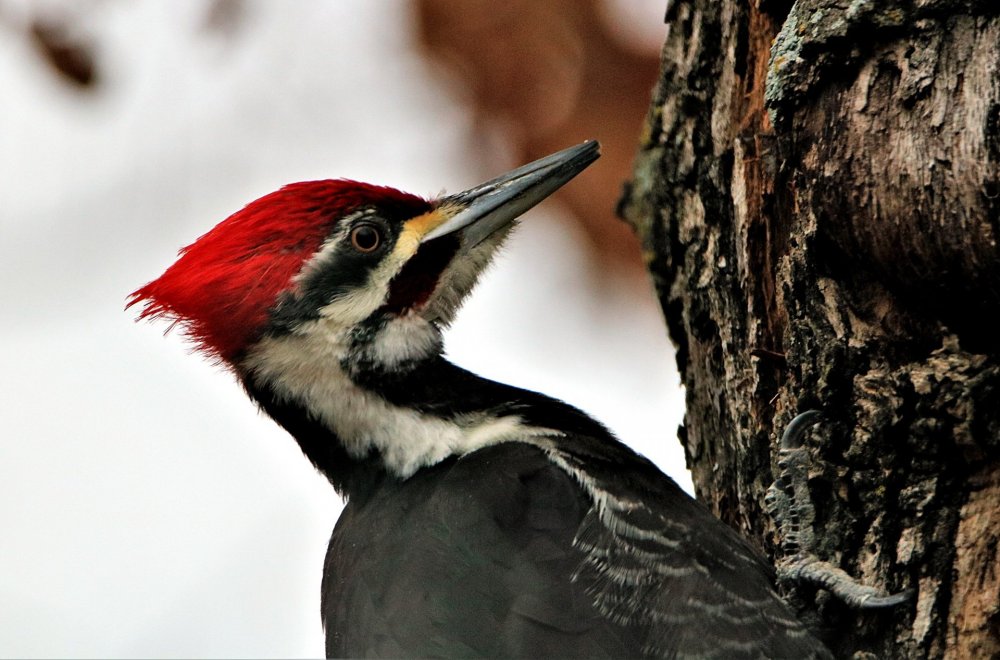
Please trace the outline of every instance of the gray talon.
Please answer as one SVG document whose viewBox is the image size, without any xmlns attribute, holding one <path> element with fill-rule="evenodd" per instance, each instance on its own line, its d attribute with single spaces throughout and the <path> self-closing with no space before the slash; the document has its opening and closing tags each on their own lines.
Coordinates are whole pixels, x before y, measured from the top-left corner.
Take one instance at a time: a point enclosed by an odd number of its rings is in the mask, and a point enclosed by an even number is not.
<svg viewBox="0 0 1000 660">
<path fill-rule="evenodd" d="M 782 435 L 778 456 L 779 473 L 766 495 L 765 502 L 768 511 L 780 529 L 783 556 L 776 564 L 779 580 L 786 582 L 802 582 L 824 588 L 850 606 L 859 609 L 876 609 L 892 607 L 907 601 L 913 596 L 913 590 L 887 595 L 876 588 L 864 585 L 838 567 L 819 559 L 814 553 L 815 542 L 814 529 L 815 512 L 808 488 L 808 469 L 810 458 L 808 451 L 803 445 L 805 431 L 822 419 L 822 413 L 816 410 L 808 410 L 796 416 L 788 425 Z"/>
</svg>

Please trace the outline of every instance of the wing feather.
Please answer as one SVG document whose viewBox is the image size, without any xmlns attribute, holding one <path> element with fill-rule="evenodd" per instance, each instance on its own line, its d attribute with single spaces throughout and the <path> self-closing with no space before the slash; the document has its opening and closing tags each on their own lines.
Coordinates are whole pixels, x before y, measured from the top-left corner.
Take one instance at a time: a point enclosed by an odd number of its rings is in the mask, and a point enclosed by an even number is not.
<svg viewBox="0 0 1000 660">
<path fill-rule="evenodd" d="M 636 473 L 629 479 L 609 461 L 602 471 L 601 463 L 574 455 L 574 450 L 588 451 L 586 444 L 578 439 L 548 444 L 546 448 L 552 460 L 573 475 L 594 502 L 581 524 L 573 543 L 583 553 L 583 561 L 573 577 L 590 593 L 599 612 L 618 625 L 643 632 L 642 649 L 648 657 L 691 658 L 828 658 L 828 653 L 793 614 L 774 590 L 769 566 L 737 534 L 663 475 L 645 468 L 640 457 L 623 456 L 624 465 L 638 461 Z"/>
</svg>

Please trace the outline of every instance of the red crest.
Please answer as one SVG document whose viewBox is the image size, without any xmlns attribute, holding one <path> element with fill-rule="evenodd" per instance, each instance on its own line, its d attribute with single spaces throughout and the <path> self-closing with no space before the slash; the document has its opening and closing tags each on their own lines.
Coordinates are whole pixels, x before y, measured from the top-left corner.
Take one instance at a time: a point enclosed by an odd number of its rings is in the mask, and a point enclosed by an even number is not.
<svg viewBox="0 0 1000 660">
<path fill-rule="evenodd" d="M 130 294 L 127 307 L 141 303 L 145 306 L 138 318 L 164 317 L 179 323 L 200 349 L 211 356 L 231 362 L 239 352 L 255 340 L 266 324 L 269 312 L 281 293 L 295 288 L 293 279 L 303 265 L 320 247 L 339 220 L 361 206 L 376 205 L 394 215 L 411 217 L 427 211 L 431 204 L 422 198 L 389 188 L 345 180 L 324 180 L 291 184 L 248 204 L 180 251 L 178 259 L 163 275 Z"/>
</svg>

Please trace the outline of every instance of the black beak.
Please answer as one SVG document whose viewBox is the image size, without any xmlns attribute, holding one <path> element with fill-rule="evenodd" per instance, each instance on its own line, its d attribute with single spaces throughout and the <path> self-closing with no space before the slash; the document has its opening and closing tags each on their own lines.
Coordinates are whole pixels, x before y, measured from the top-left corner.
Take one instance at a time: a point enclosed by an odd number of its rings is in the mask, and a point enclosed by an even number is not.
<svg viewBox="0 0 1000 660">
<path fill-rule="evenodd" d="M 492 180 L 460 193 L 442 198 L 436 204 L 438 211 L 445 219 L 422 237 L 421 242 L 427 242 L 439 237 L 461 231 L 461 244 L 463 251 L 472 248 L 540 202 L 577 175 L 600 156 L 600 145 L 595 141 L 588 142 L 563 150 L 518 168 Z"/>
</svg>

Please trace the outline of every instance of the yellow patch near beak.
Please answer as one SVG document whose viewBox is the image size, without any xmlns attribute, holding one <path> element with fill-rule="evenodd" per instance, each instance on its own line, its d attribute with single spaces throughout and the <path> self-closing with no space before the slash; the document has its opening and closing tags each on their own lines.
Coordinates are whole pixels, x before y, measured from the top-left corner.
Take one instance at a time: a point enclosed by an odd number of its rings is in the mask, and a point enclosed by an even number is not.
<svg viewBox="0 0 1000 660">
<path fill-rule="evenodd" d="M 458 209 L 453 207 L 443 206 L 406 221 L 396 243 L 394 255 L 406 261 L 415 254 L 424 236 L 454 216 Z"/>
</svg>

